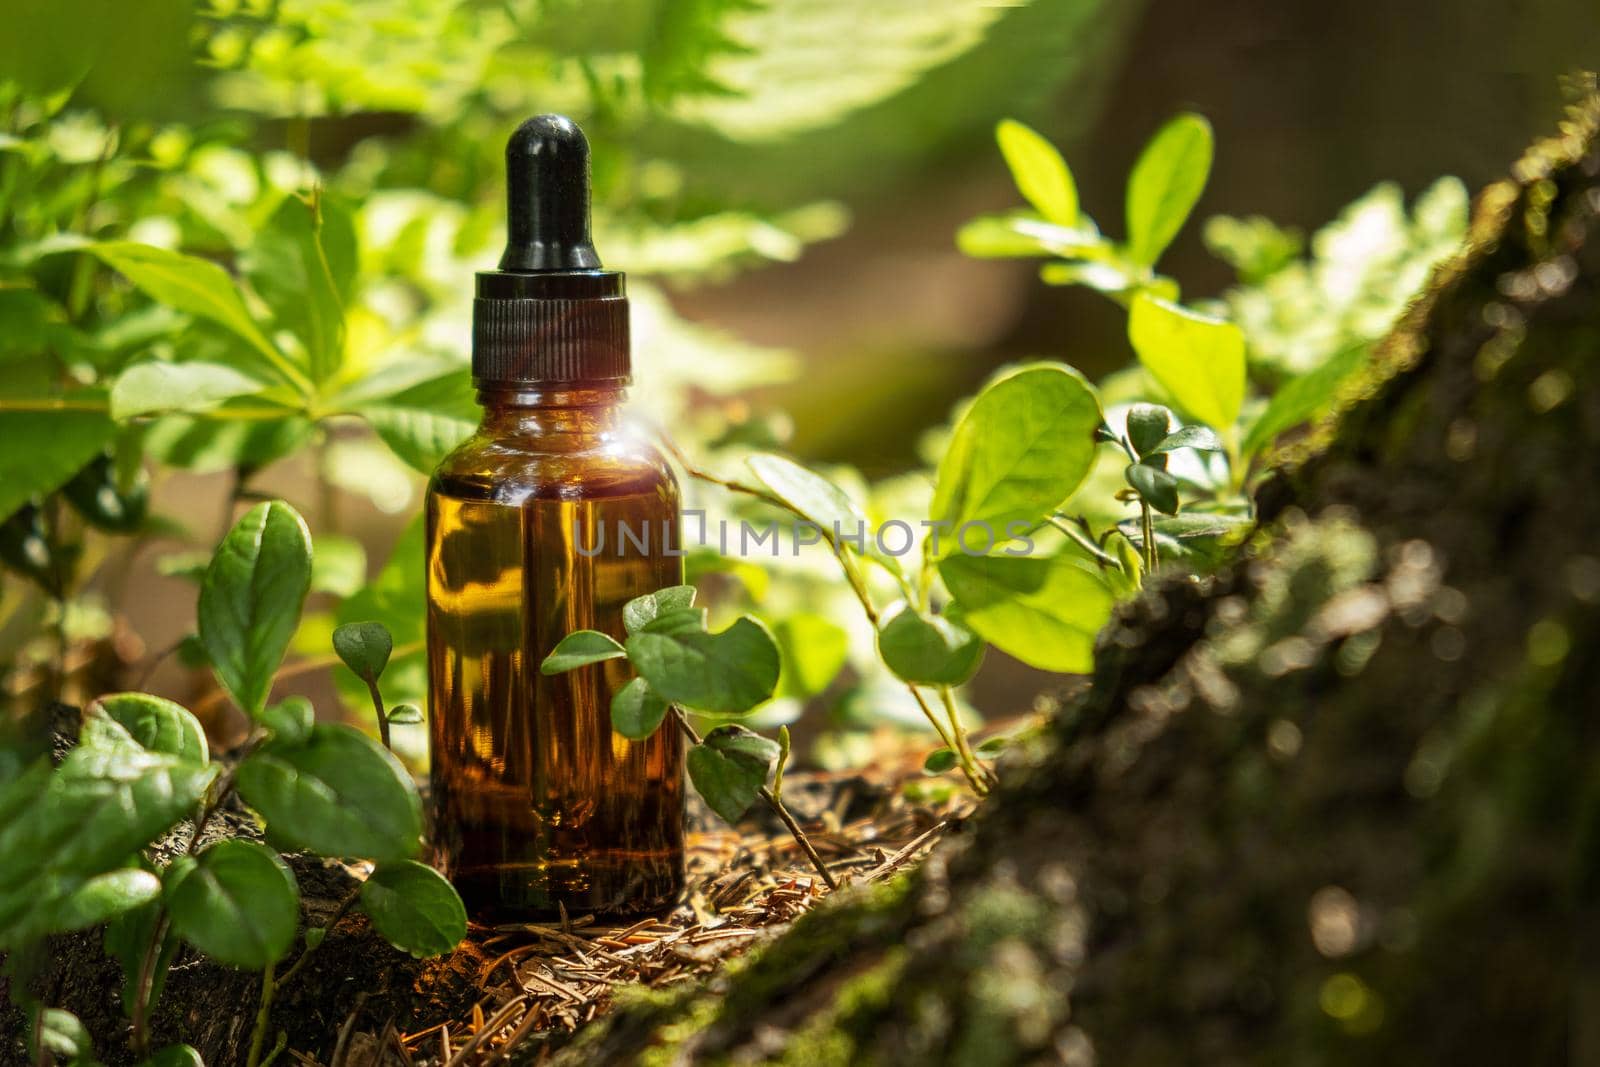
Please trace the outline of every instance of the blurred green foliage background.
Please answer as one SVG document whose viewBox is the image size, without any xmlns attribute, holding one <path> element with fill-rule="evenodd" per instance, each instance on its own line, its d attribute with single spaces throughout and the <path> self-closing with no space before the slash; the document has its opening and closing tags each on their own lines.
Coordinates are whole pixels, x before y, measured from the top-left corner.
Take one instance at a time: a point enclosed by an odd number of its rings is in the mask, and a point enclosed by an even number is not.
<svg viewBox="0 0 1600 1067">
<path fill-rule="evenodd" d="M 597 246 L 608 264 L 633 275 L 638 393 L 655 418 L 693 448 L 784 445 L 807 459 L 858 467 L 879 512 L 925 489 L 923 435 L 997 366 L 1025 357 L 1063 358 L 1097 377 L 1129 361 L 1122 313 L 1088 292 L 1040 285 L 1034 264 L 963 258 L 952 237 L 963 220 L 1017 203 L 991 136 L 999 117 L 1017 116 L 1065 146 L 1086 203 L 1115 203 L 1133 155 L 1164 118 L 1183 107 L 1210 117 L 1218 159 L 1200 214 L 1273 218 L 1189 227 L 1164 263 L 1190 300 L 1216 296 L 1248 332 L 1257 363 L 1304 371 L 1306 355 L 1377 334 L 1459 225 L 1459 185 L 1405 207 L 1443 173 L 1480 187 L 1556 109 L 1559 73 L 1600 55 L 1600 10 L 1590 0 L 1315 3 L 1260 0 L 1027 0 L 1003 6 L 956 0 L 165 0 L 11 0 L 0 15 L 0 499 L 14 508 L 59 488 L 88 460 L 117 494 L 153 477 L 133 541 L 85 530 L 72 560 L 40 560 L 32 582 L 10 575 L 0 596 L 0 699 L 16 699 L 65 674 L 84 692 L 153 664 L 155 688 L 205 704 L 213 690 L 181 661 L 193 600 L 183 581 L 238 503 L 268 493 L 293 498 L 314 520 L 322 607 L 301 640 L 309 668 L 322 668 L 333 621 L 375 614 L 408 595 L 391 553 L 413 551 L 421 472 L 473 417 L 462 379 L 472 270 L 492 265 L 500 241 L 503 138 L 527 114 L 560 110 L 581 121 L 594 147 Z M 223 387 L 210 399 L 71 416 L 60 397 L 110 397 L 131 366 L 214 361 L 239 346 L 237 332 L 148 296 L 84 241 L 138 241 L 209 259 L 244 277 L 243 306 L 291 358 L 326 364 L 312 399 Z M 826 654 L 810 666 L 825 685 L 847 657 L 834 606 L 818 580 L 783 588 L 733 567 L 729 583 L 786 620 L 779 639 Z M 344 312 L 335 337 L 316 340 L 295 287 L 273 293 L 270 278 L 290 276 L 314 216 Z M 981 705 L 1024 706 L 1040 679 L 1000 661 L 978 678 Z M 870 723 L 883 708 L 857 687 L 838 701 L 835 723 Z M 1301 256 L 1303 239 L 1387 178 Z"/>
</svg>

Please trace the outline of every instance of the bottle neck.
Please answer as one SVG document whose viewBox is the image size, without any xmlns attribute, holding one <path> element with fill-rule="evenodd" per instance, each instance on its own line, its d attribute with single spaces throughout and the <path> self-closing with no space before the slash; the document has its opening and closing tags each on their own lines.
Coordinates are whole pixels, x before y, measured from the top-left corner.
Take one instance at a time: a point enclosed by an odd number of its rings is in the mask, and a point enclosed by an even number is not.
<svg viewBox="0 0 1600 1067">
<path fill-rule="evenodd" d="M 482 429 L 496 435 L 561 435 L 600 436 L 617 429 L 622 421 L 626 389 L 620 385 L 598 385 L 579 388 L 565 385 L 551 387 L 490 385 L 479 383 L 478 401 L 484 410 Z"/>
</svg>

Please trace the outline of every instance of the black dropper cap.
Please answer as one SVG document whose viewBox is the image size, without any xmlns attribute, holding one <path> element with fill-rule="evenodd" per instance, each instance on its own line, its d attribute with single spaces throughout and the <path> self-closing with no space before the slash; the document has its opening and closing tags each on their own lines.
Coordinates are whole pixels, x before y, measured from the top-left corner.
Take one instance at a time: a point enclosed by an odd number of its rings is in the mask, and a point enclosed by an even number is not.
<svg viewBox="0 0 1600 1067">
<path fill-rule="evenodd" d="M 603 269 L 590 237 L 590 185 L 589 146 L 580 128 L 564 115 L 542 115 L 523 122 L 506 143 L 508 240 L 497 270 L 478 272 L 474 308 L 472 375 L 480 385 L 505 386 L 627 382 L 630 373 L 628 319 L 624 274 Z"/>
</svg>

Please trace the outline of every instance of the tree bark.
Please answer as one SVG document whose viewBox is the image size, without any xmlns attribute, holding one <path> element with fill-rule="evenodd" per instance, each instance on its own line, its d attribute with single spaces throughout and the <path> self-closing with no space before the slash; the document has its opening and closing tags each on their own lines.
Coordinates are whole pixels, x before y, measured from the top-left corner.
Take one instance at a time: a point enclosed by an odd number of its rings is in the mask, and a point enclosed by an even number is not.
<svg viewBox="0 0 1600 1067">
<path fill-rule="evenodd" d="M 1046 738 L 1010 767 L 971 831 L 897 886 L 834 900 L 706 987 L 636 995 L 557 1057 L 557 1064 L 731 1062 L 979 1064 L 1475 1064 L 1600 1062 L 1595 906 L 1600 806 L 1600 414 L 1600 102 L 1592 83 L 1556 138 L 1538 144 L 1479 200 L 1468 245 L 1386 340 L 1339 414 L 1296 451 L 1258 497 L 1263 523 L 1252 543 L 1214 579 L 1161 581 L 1118 615 L 1102 636 L 1092 687 L 1060 709 Z"/>
</svg>

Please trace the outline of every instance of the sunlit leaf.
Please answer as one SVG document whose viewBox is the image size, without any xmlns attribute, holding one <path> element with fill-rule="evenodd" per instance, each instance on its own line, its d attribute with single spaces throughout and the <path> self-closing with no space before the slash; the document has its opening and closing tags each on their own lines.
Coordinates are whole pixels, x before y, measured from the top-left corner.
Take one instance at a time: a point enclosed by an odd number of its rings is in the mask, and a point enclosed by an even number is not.
<svg viewBox="0 0 1600 1067">
<path fill-rule="evenodd" d="M 1203 191 L 1209 175 L 1213 152 L 1213 137 L 1209 121 L 1195 114 L 1181 114 L 1164 125 L 1145 147 L 1128 179 L 1126 208 L 1129 254 L 1138 264 L 1153 265 L 1181 229 Z"/>
</svg>

